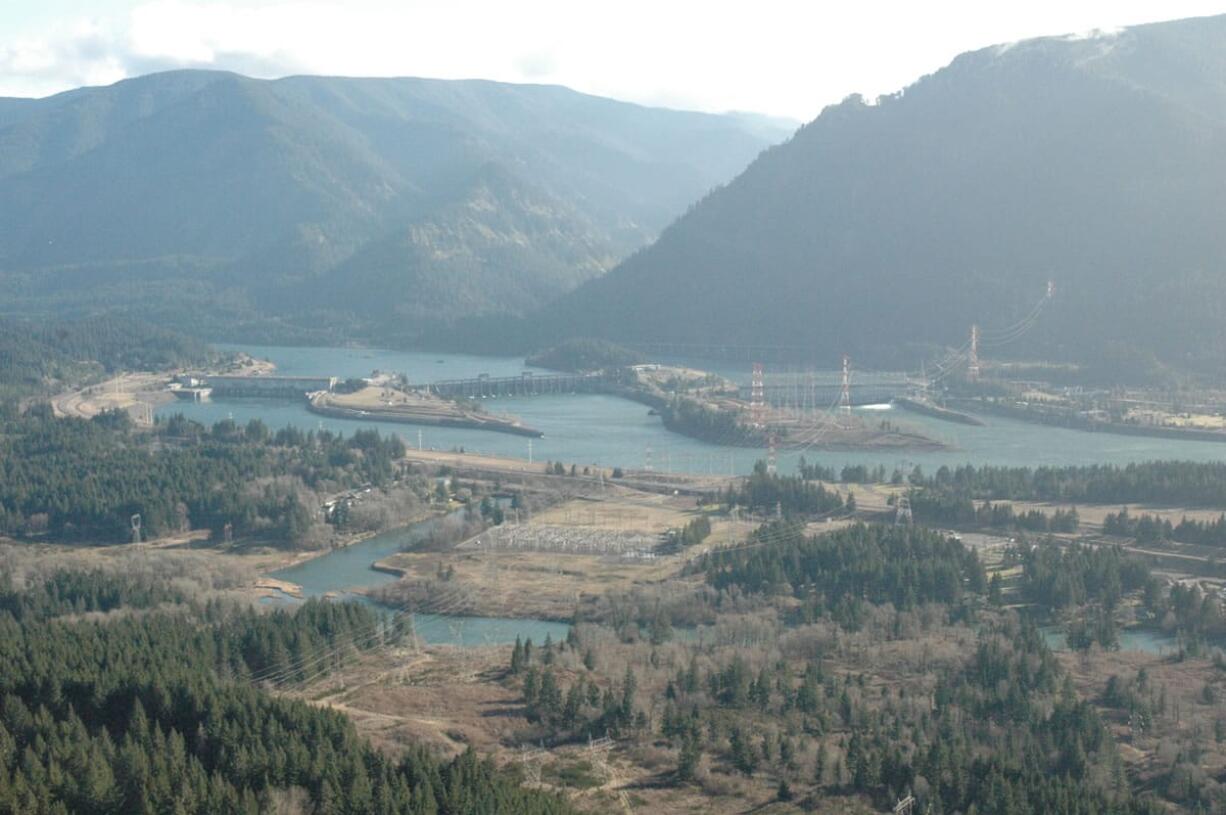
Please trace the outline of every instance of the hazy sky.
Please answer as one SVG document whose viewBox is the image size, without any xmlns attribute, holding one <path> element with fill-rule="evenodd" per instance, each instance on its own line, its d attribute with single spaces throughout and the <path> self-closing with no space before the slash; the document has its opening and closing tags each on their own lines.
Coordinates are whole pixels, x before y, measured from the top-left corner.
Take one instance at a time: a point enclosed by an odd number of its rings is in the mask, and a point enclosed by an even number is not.
<svg viewBox="0 0 1226 815">
<path fill-rule="evenodd" d="M 961 51 L 1034 36 L 1078 33 L 1164 19 L 1226 13 L 1226 0 L 1030 0 L 1005 4 L 991 0 L 844 0 L 840 2 L 681 0 L 433 0 L 1 0 L 0 5 L 0 95 L 41 96 L 84 84 L 105 84 L 130 76 L 176 67 L 216 67 L 266 78 L 298 73 L 386 76 L 478 77 L 519 82 L 559 83 L 587 92 L 638 102 L 716 111 L 751 110 L 806 119 L 854 91 L 871 97 L 891 92 L 944 65 Z"/>
</svg>

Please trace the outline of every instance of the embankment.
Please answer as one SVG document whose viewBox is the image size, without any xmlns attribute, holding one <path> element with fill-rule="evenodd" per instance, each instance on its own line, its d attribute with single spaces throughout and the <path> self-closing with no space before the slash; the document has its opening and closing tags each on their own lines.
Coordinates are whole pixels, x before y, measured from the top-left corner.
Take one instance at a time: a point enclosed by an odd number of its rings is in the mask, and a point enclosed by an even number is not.
<svg viewBox="0 0 1226 815">
<path fill-rule="evenodd" d="M 991 400 L 960 400 L 960 406 L 975 410 L 1034 423 L 1086 431 L 1145 437 L 1199 441 L 1226 442 L 1226 432 L 1205 429 L 1166 427 L 1101 421 L 1075 414 L 1049 410 L 1037 410 Z"/>
<path fill-rule="evenodd" d="M 984 426 L 984 422 L 973 415 L 949 409 L 930 402 L 913 399 L 906 397 L 897 397 L 893 400 L 896 405 L 912 412 L 938 419 L 955 423 L 974 426 Z"/>
<path fill-rule="evenodd" d="M 375 420 L 429 426 L 450 427 L 483 430 L 537 438 L 542 437 L 542 432 L 512 419 L 445 408 L 417 408 L 401 406 L 386 408 L 375 406 L 363 408 L 343 406 L 328 402 L 326 394 L 317 394 L 307 401 L 308 410 L 319 415 L 351 420 Z"/>
</svg>

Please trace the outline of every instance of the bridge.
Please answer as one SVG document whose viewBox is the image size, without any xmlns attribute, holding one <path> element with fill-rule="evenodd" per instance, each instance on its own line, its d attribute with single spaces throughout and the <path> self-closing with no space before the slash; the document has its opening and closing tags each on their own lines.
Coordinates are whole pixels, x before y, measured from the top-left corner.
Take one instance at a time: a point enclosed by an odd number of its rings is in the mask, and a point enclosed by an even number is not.
<svg viewBox="0 0 1226 815">
<path fill-rule="evenodd" d="M 482 398 L 512 396 L 526 396 L 556 394 L 595 393 L 607 392 L 611 386 L 621 381 L 620 372 L 585 374 L 559 373 L 542 374 L 530 372 L 525 372 L 519 376 L 495 377 L 483 374 L 475 378 L 446 380 L 411 387 L 445 397 Z"/>
</svg>

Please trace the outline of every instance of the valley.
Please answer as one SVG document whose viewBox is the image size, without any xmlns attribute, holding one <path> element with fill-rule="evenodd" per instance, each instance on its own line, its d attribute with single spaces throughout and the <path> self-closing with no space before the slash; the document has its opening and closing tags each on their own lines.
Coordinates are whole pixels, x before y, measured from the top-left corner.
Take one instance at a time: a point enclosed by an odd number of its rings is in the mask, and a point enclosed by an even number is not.
<svg viewBox="0 0 1226 815">
<path fill-rule="evenodd" d="M 0 48 L 0 87 L 43 88 L 0 108 L 0 815 L 874 815 L 1201 815 L 1226 808 L 1226 230 L 1226 16 L 1154 22 L 1136 9 L 1095 12 L 1103 29 L 990 45 L 976 31 L 1032 33 L 1073 10 L 791 8 L 694 10 L 473 5 L 286 3 L 160 3 L 51 15 L 71 38 L 17 6 L 0 10 L 16 45 Z M 872 99 L 847 91 L 880 83 L 865 68 L 915 81 Z M 804 110 L 806 122 L 742 111 L 745 102 Z M 974 50 L 935 57 L 965 35 Z"/>
</svg>

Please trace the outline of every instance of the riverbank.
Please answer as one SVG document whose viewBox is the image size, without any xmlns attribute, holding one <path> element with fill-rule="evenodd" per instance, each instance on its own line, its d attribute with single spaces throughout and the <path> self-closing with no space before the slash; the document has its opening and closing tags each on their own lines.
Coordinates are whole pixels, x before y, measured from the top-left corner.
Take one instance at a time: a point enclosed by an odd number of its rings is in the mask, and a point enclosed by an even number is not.
<svg viewBox="0 0 1226 815">
<path fill-rule="evenodd" d="M 1098 433 L 1188 441 L 1207 441 L 1222 443 L 1226 442 L 1226 432 L 1206 429 L 1170 427 L 1103 421 L 1083 415 L 1061 411 L 1035 409 L 993 400 L 961 399 L 955 401 L 961 407 L 1032 423 Z"/>
<path fill-rule="evenodd" d="M 351 394 L 320 392 L 310 396 L 307 407 L 310 412 L 335 418 L 354 420 L 373 420 L 429 426 L 482 430 L 536 438 L 544 436 L 541 431 L 527 426 L 515 417 L 493 415 L 467 409 L 454 402 L 432 397 L 374 387 L 369 387 Z"/>
<path fill-rule="evenodd" d="M 919 400 L 908 397 L 897 397 L 892 401 L 896 406 L 912 412 L 949 422 L 971 426 L 985 426 L 984 422 L 973 415 L 953 410 L 925 400 Z"/>
<path fill-rule="evenodd" d="M 633 382 L 607 385 L 607 393 L 647 406 L 660 415 L 665 427 L 672 432 L 694 439 L 723 446 L 765 449 L 773 436 L 779 450 L 822 450 L 834 452 L 941 452 L 951 449 L 948 445 L 909 428 L 885 421 L 874 424 L 857 417 L 839 417 L 820 409 L 798 410 L 765 405 L 760 408 L 760 426 L 754 427 L 751 421 L 753 407 L 739 398 L 736 383 L 700 370 L 675 366 L 659 366 L 649 371 L 637 371 Z M 955 420 L 942 409 L 933 406 L 933 412 L 917 411 L 938 418 Z M 967 424 L 983 424 L 970 417 L 963 417 Z M 679 398 L 675 391 L 679 382 L 685 392 Z"/>
<path fill-rule="evenodd" d="M 89 419 L 107 410 L 122 410 L 129 413 L 137 423 L 147 423 L 158 406 L 174 402 L 176 397 L 170 386 L 178 376 L 186 373 L 186 369 L 162 371 L 130 371 L 122 372 L 104 381 L 61 393 L 50 399 L 55 416 Z M 212 374 L 263 376 L 272 374 L 277 367 L 271 361 L 258 359 L 248 354 L 240 353 L 234 355 L 230 362 L 208 372 Z"/>
</svg>

